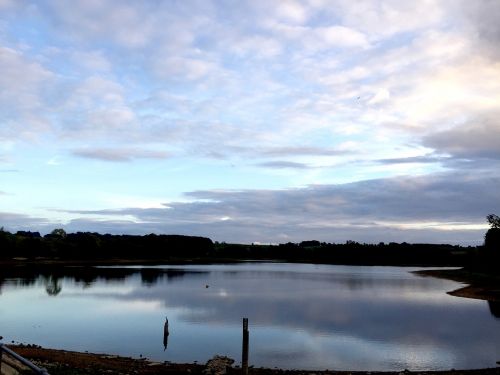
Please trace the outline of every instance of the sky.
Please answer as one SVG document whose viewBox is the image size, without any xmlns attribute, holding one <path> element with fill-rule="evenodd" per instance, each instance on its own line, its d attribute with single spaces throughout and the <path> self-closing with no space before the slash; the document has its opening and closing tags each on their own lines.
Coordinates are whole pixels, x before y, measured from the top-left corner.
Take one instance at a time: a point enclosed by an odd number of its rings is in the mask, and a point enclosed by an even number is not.
<svg viewBox="0 0 500 375">
<path fill-rule="evenodd" d="M 482 244 L 487 227 L 486 215 L 500 211 L 500 2 L 496 0 L 383 1 L 317 0 L 290 1 L 162 0 L 133 1 L 119 0 L 0 0 L 0 226 L 9 231 L 32 230 L 48 233 L 54 228 L 105 233 L 201 235 L 216 241 L 247 243 L 281 243 L 315 239 L 338 243 L 350 240 L 369 243 L 388 242 Z"/>
</svg>

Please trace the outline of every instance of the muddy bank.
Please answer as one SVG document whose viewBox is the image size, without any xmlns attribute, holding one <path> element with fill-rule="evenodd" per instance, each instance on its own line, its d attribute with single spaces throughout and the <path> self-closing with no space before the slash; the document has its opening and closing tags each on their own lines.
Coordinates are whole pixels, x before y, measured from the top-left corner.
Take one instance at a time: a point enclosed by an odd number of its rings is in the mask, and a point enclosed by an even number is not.
<svg viewBox="0 0 500 375">
<path fill-rule="evenodd" d="M 88 353 L 84 353 L 62 350 L 47 349 L 34 345 L 8 345 L 12 350 L 36 364 L 37 366 L 46 368 L 51 375 L 65 374 L 69 375 L 90 374 L 196 374 L 202 374 L 205 366 L 196 364 L 180 364 L 152 362 L 145 358 L 137 359 L 112 355 Z"/>
<path fill-rule="evenodd" d="M 464 287 L 448 292 L 448 294 L 459 297 L 478 299 L 497 302 L 500 302 L 500 275 L 493 274 L 476 271 L 472 271 L 464 269 L 438 270 L 430 270 L 414 271 L 415 274 L 422 276 L 442 278 L 459 282 L 466 285 Z"/>
<path fill-rule="evenodd" d="M 106 374 L 188 374 L 192 375 L 197 374 L 209 375 L 214 373 L 214 367 L 200 364 L 178 364 L 166 362 L 162 363 L 154 362 L 144 359 L 137 359 L 103 354 L 83 353 L 61 350 L 47 349 L 36 346 L 12 345 L 10 348 L 39 366 L 46 368 L 51 375 L 83 375 Z M 359 375 L 401 375 L 418 374 L 441 375 L 453 375 L 500 374 L 500 367 L 495 368 L 471 370 L 427 371 L 420 371 L 412 372 L 405 370 L 393 372 L 337 371 L 313 371 L 255 368 L 251 367 L 248 374 L 265 375 L 273 375 L 288 374 L 292 375 L 307 374 L 321 374 L 346 375 L 350 374 Z M 243 373 L 241 368 L 234 366 L 226 368 L 227 375 Z"/>
</svg>

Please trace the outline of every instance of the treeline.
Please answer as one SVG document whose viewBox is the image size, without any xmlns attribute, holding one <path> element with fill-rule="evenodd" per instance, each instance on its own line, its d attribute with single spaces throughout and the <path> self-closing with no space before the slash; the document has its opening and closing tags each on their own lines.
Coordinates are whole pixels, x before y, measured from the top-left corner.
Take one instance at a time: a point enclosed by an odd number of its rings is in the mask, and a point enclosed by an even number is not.
<svg viewBox="0 0 500 375">
<path fill-rule="evenodd" d="M 305 262 L 356 265 L 386 265 L 431 266 L 463 266 L 474 262 L 480 252 L 478 247 L 464 247 L 452 245 L 395 243 L 364 244 L 353 241 L 338 244 L 315 241 L 304 241 L 300 243 L 288 243 L 276 245 L 256 245 L 216 244 L 217 255 L 222 258 L 253 259 L 279 259 L 294 262 Z"/>
<path fill-rule="evenodd" d="M 37 232 L 19 231 L 13 234 L 4 230 L 0 230 L 0 258 L 4 259 L 23 258 L 33 259 L 38 258 L 69 260 L 102 260 L 117 259 L 136 260 L 158 259 L 167 260 L 171 258 L 191 258 L 208 257 L 214 252 L 214 244 L 209 238 L 177 235 L 159 235 L 151 234 L 142 236 L 132 235 L 117 235 L 81 232 L 67 234 L 61 229 L 56 229 L 52 233 L 42 236 Z"/>
<path fill-rule="evenodd" d="M 481 257 L 483 247 L 464 247 L 451 245 L 394 243 L 364 244 L 352 241 L 339 244 L 314 241 L 304 241 L 300 243 L 288 243 L 276 245 L 247 245 L 212 242 L 209 238 L 177 235 L 159 235 L 151 234 L 142 236 L 130 235 L 116 235 L 82 232 L 67 234 L 63 229 L 57 229 L 43 237 L 37 232 L 20 231 L 15 234 L 0 229 L 0 258 L 4 260 L 21 259 L 35 260 L 44 259 L 67 261 L 101 261 L 124 260 L 130 261 L 148 260 L 162 262 L 198 261 L 203 262 L 253 260 L 280 260 L 284 261 L 360 265 L 401 265 L 430 266 L 463 266 L 478 263 Z"/>
</svg>

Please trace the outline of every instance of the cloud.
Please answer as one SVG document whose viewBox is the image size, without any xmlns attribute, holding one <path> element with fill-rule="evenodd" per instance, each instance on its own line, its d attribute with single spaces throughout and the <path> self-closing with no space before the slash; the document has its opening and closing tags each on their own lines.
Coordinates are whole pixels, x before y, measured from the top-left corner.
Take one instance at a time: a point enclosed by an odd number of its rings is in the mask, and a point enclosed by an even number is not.
<svg viewBox="0 0 500 375">
<path fill-rule="evenodd" d="M 376 160 L 377 163 L 386 164 L 402 164 L 425 163 L 440 163 L 448 161 L 449 157 L 437 156 L 430 154 L 431 155 L 414 156 L 410 157 L 396 158 L 382 159 Z"/>
<path fill-rule="evenodd" d="M 212 76 L 217 73 L 219 68 L 217 64 L 211 61 L 207 61 L 206 59 L 197 57 L 191 57 L 169 56 L 163 57 L 161 56 L 155 61 L 154 68 L 160 77 L 167 80 L 184 80 L 193 81 Z"/>
<path fill-rule="evenodd" d="M 7 9 L 13 8 L 17 5 L 15 0 L 0 0 L 0 9 L 9 10 Z"/>
<path fill-rule="evenodd" d="M 105 55 L 104 51 L 83 51 L 75 50 L 71 55 L 75 62 L 75 63 L 80 65 L 84 68 L 92 72 L 101 71 L 107 71 L 111 70 L 112 66 L 111 62 Z"/>
<path fill-rule="evenodd" d="M 117 231 L 123 231 L 195 234 L 207 236 L 217 240 L 243 242 L 276 242 L 299 241 L 309 238 L 332 242 L 342 242 L 350 239 L 367 242 L 390 241 L 468 243 L 482 243 L 485 227 L 485 216 L 491 212 L 500 211 L 500 201 L 497 190 L 500 179 L 499 174 L 477 176 L 471 180 L 469 174 L 448 173 L 425 176 L 370 180 L 340 185 L 315 185 L 304 188 L 273 190 L 214 190 L 196 191 L 185 194 L 189 202 L 167 202 L 164 208 L 131 208 L 72 212 L 79 215 L 99 215 L 134 218 L 135 225 L 123 223 L 114 229 L 115 222 L 107 226 L 105 220 L 99 222 L 99 227 Z M 81 216 L 79 220 L 69 224 L 69 228 L 96 228 L 98 223 Z"/>
<path fill-rule="evenodd" d="M 30 137 L 34 137 L 36 133 L 50 128 L 46 120 L 47 114 L 44 109 L 46 102 L 44 89 L 50 84 L 54 77 L 52 73 L 36 61 L 32 61 L 20 52 L 10 48 L 0 47 L 0 70 L 2 73 L 0 76 L 0 86 L 2 89 L 0 92 L 0 116 L 6 126 L 2 127 L 0 135 L 4 135 L 7 139 L 13 138 L 17 139 L 20 135 Z"/>
<path fill-rule="evenodd" d="M 470 1 L 462 0 L 454 4 L 458 9 L 458 15 L 463 17 L 464 20 L 470 28 L 469 32 L 477 41 L 476 45 L 480 51 L 494 58 L 498 58 L 500 51 L 500 27 L 497 16 L 500 11 L 500 4 L 496 1 Z"/>
<path fill-rule="evenodd" d="M 324 1 L 237 2 L 224 5 L 207 1 L 158 2 L 58 0 L 37 4 L 0 0 L 9 13 L 0 24 L 0 88 L 0 139 L 9 146 L 0 149 L 0 161 L 24 171 L 27 160 L 46 160 L 67 150 L 84 164 L 90 159 L 118 162 L 183 157 L 183 169 L 199 171 L 200 164 L 218 168 L 208 180 L 187 174 L 181 191 L 239 186 L 241 181 L 252 181 L 252 187 L 281 186 L 283 191 L 258 190 L 241 193 L 251 207 L 245 207 L 234 192 L 204 206 L 202 197 L 184 206 L 174 201 L 173 206 L 186 220 L 178 223 L 168 209 L 138 213 L 139 228 L 202 231 L 224 238 L 224 230 L 248 240 L 292 238 L 299 233 L 322 236 L 334 232 L 343 238 L 352 235 L 370 239 L 399 230 L 419 236 L 420 230 L 439 239 L 446 224 L 418 230 L 396 227 L 401 220 L 411 226 L 420 219 L 439 223 L 478 222 L 468 212 L 483 216 L 482 210 L 468 209 L 461 220 L 458 213 L 435 217 L 410 199 L 421 195 L 423 203 L 432 192 L 416 190 L 408 196 L 395 183 L 422 185 L 422 178 L 403 177 L 383 183 L 385 175 L 432 173 L 447 167 L 461 183 L 467 172 L 484 185 L 492 183 L 481 173 L 488 171 L 496 176 L 500 135 L 498 121 L 499 95 L 497 2 L 455 2 L 427 0 L 416 3 L 391 0 L 337 0 L 334 5 Z M 341 181 L 358 181 L 357 186 L 329 185 L 328 195 L 340 198 L 335 205 L 318 200 L 318 186 L 296 191 L 292 187 L 318 182 L 330 183 Z M 409 205 L 417 216 L 415 220 L 388 211 L 396 201 L 401 212 Z M 354 229 L 352 218 L 367 212 L 361 234 Z M 253 212 L 273 205 L 273 199 L 281 203 L 261 217 Z M 130 230 L 132 223 L 118 222 L 115 227 Z M 368 183 L 379 195 L 360 189 Z M 398 195 L 394 198 L 382 197 L 384 190 Z M 484 196 L 488 186 L 474 186 Z M 17 191 L 14 181 L 3 190 Z M 363 196 L 373 197 L 368 202 L 356 203 Z M 232 196 L 235 205 L 222 204 Z M 352 192 L 349 196 L 340 194 L 341 189 Z M 378 177 L 377 183 L 361 181 Z M 81 225 L 95 225 L 87 218 Z M 327 213 L 320 210 L 321 206 L 331 207 Z M 195 210 L 208 210 L 198 217 Z M 279 168 L 295 169 L 295 174 Z M 472 235 L 464 229 L 463 238 Z M 438 179 L 431 175 L 426 183 Z M 157 181 L 142 181 L 149 186 Z M 248 168 L 257 165 L 268 169 Z"/>
<path fill-rule="evenodd" d="M 265 162 L 256 164 L 256 166 L 268 168 L 279 169 L 307 169 L 312 168 L 306 164 L 302 163 L 287 161 L 271 161 L 269 162 Z"/>
<path fill-rule="evenodd" d="M 110 136 L 122 140 L 135 133 L 137 128 L 136 115 L 127 100 L 125 87 L 115 80 L 96 75 L 92 75 L 81 81 L 71 83 L 65 90 L 67 95 L 61 99 L 60 108 L 61 114 L 56 117 L 57 130 L 56 134 L 64 138 L 74 140 L 76 134 L 81 139 L 100 139 Z"/>
<path fill-rule="evenodd" d="M 343 26 L 330 26 L 328 27 L 315 29 L 315 32 L 318 33 L 327 45 L 345 47 L 360 47 L 365 48 L 369 47 L 369 42 L 364 34 L 356 30 Z"/>
<path fill-rule="evenodd" d="M 308 18 L 307 10 L 300 2 L 287 0 L 279 3 L 274 7 L 276 15 L 286 21 L 289 21 L 293 23 L 298 23 L 300 24 L 305 22 Z"/>
<path fill-rule="evenodd" d="M 346 49 L 366 49 L 370 47 L 370 43 L 365 35 L 355 29 L 339 25 L 323 27 L 297 26 L 285 24 L 277 22 L 271 22 L 267 27 L 275 36 L 289 43 L 296 43 L 298 47 L 298 51 L 302 53 L 311 54 L 333 48 Z"/>
<path fill-rule="evenodd" d="M 329 156 L 344 155 L 350 152 L 341 149 L 325 148 L 314 146 L 289 146 L 287 147 L 271 147 L 259 150 L 258 153 L 261 155 L 274 157 L 291 156 Z"/>
<path fill-rule="evenodd" d="M 6 212 L 0 212 L 0 227 L 4 226 L 6 230 L 12 231 L 23 230 L 32 230 L 49 231 L 51 225 L 57 224 L 45 218 L 35 217 L 29 215 Z"/>
<path fill-rule="evenodd" d="M 444 131 L 434 133 L 424 137 L 423 144 L 436 150 L 442 153 L 447 153 L 455 157 L 468 159 L 489 158 L 497 160 L 500 159 L 500 122 L 499 113 L 495 112 L 479 118 L 471 120 L 464 124 Z"/>
<path fill-rule="evenodd" d="M 422 1 L 418 3 L 394 1 L 395 0 L 384 1 L 378 0 L 374 1 L 370 0 L 364 0 L 353 2 L 346 0 L 337 1 L 335 7 L 325 4 L 323 10 L 332 16 L 338 16 L 342 23 L 347 26 L 353 26 L 368 34 L 375 39 L 387 38 L 401 33 L 414 31 L 434 27 L 439 23 L 446 14 L 446 3 L 438 1 L 430 0 Z"/>
<path fill-rule="evenodd" d="M 51 15 L 55 23 L 61 26 L 70 33 L 80 38 L 89 38 L 96 39 L 104 37 L 109 38 L 121 45 L 128 48 L 134 48 L 141 47 L 149 43 L 154 31 L 154 16 L 157 13 L 155 7 L 149 7 L 144 4 L 137 6 L 127 2 L 101 1 L 75 1 L 70 4 L 64 1 L 54 1 L 47 4 L 52 11 Z"/>
<path fill-rule="evenodd" d="M 376 93 L 368 102 L 368 104 L 375 105 L 383 102 L 390 99 L 390 92 L 386 89 L 381 89 L 376 92 Z"/>
<path fill-rule="evenodd" d="M 78 157 L 111 162 L 130 162 L 137 159 L 156 159 L 160 160 L 168 158 L 169 154 L 165 152 L 148 150 L 132 149 L 99 149 L 94 148 L 92 149 L 81 149 L 72 151 L 72 154 Z"/>
</svg>

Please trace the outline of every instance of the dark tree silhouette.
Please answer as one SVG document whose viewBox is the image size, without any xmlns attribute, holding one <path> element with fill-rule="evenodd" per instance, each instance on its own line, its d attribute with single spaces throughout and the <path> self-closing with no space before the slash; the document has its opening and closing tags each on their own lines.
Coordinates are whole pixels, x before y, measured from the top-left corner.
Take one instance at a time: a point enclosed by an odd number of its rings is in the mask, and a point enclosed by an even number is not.
<svg viewBox="0 0 500 375">
<path fill-rule="evenodd" d="M 486 218 L 491 227 L 486 233 L 485 236 L 484 247 L 485 247 L 488 265 L 489 267 L 498 268 L 500 265 L 500 217 L 493 214 L 489 214 Z"/>
</svg>

